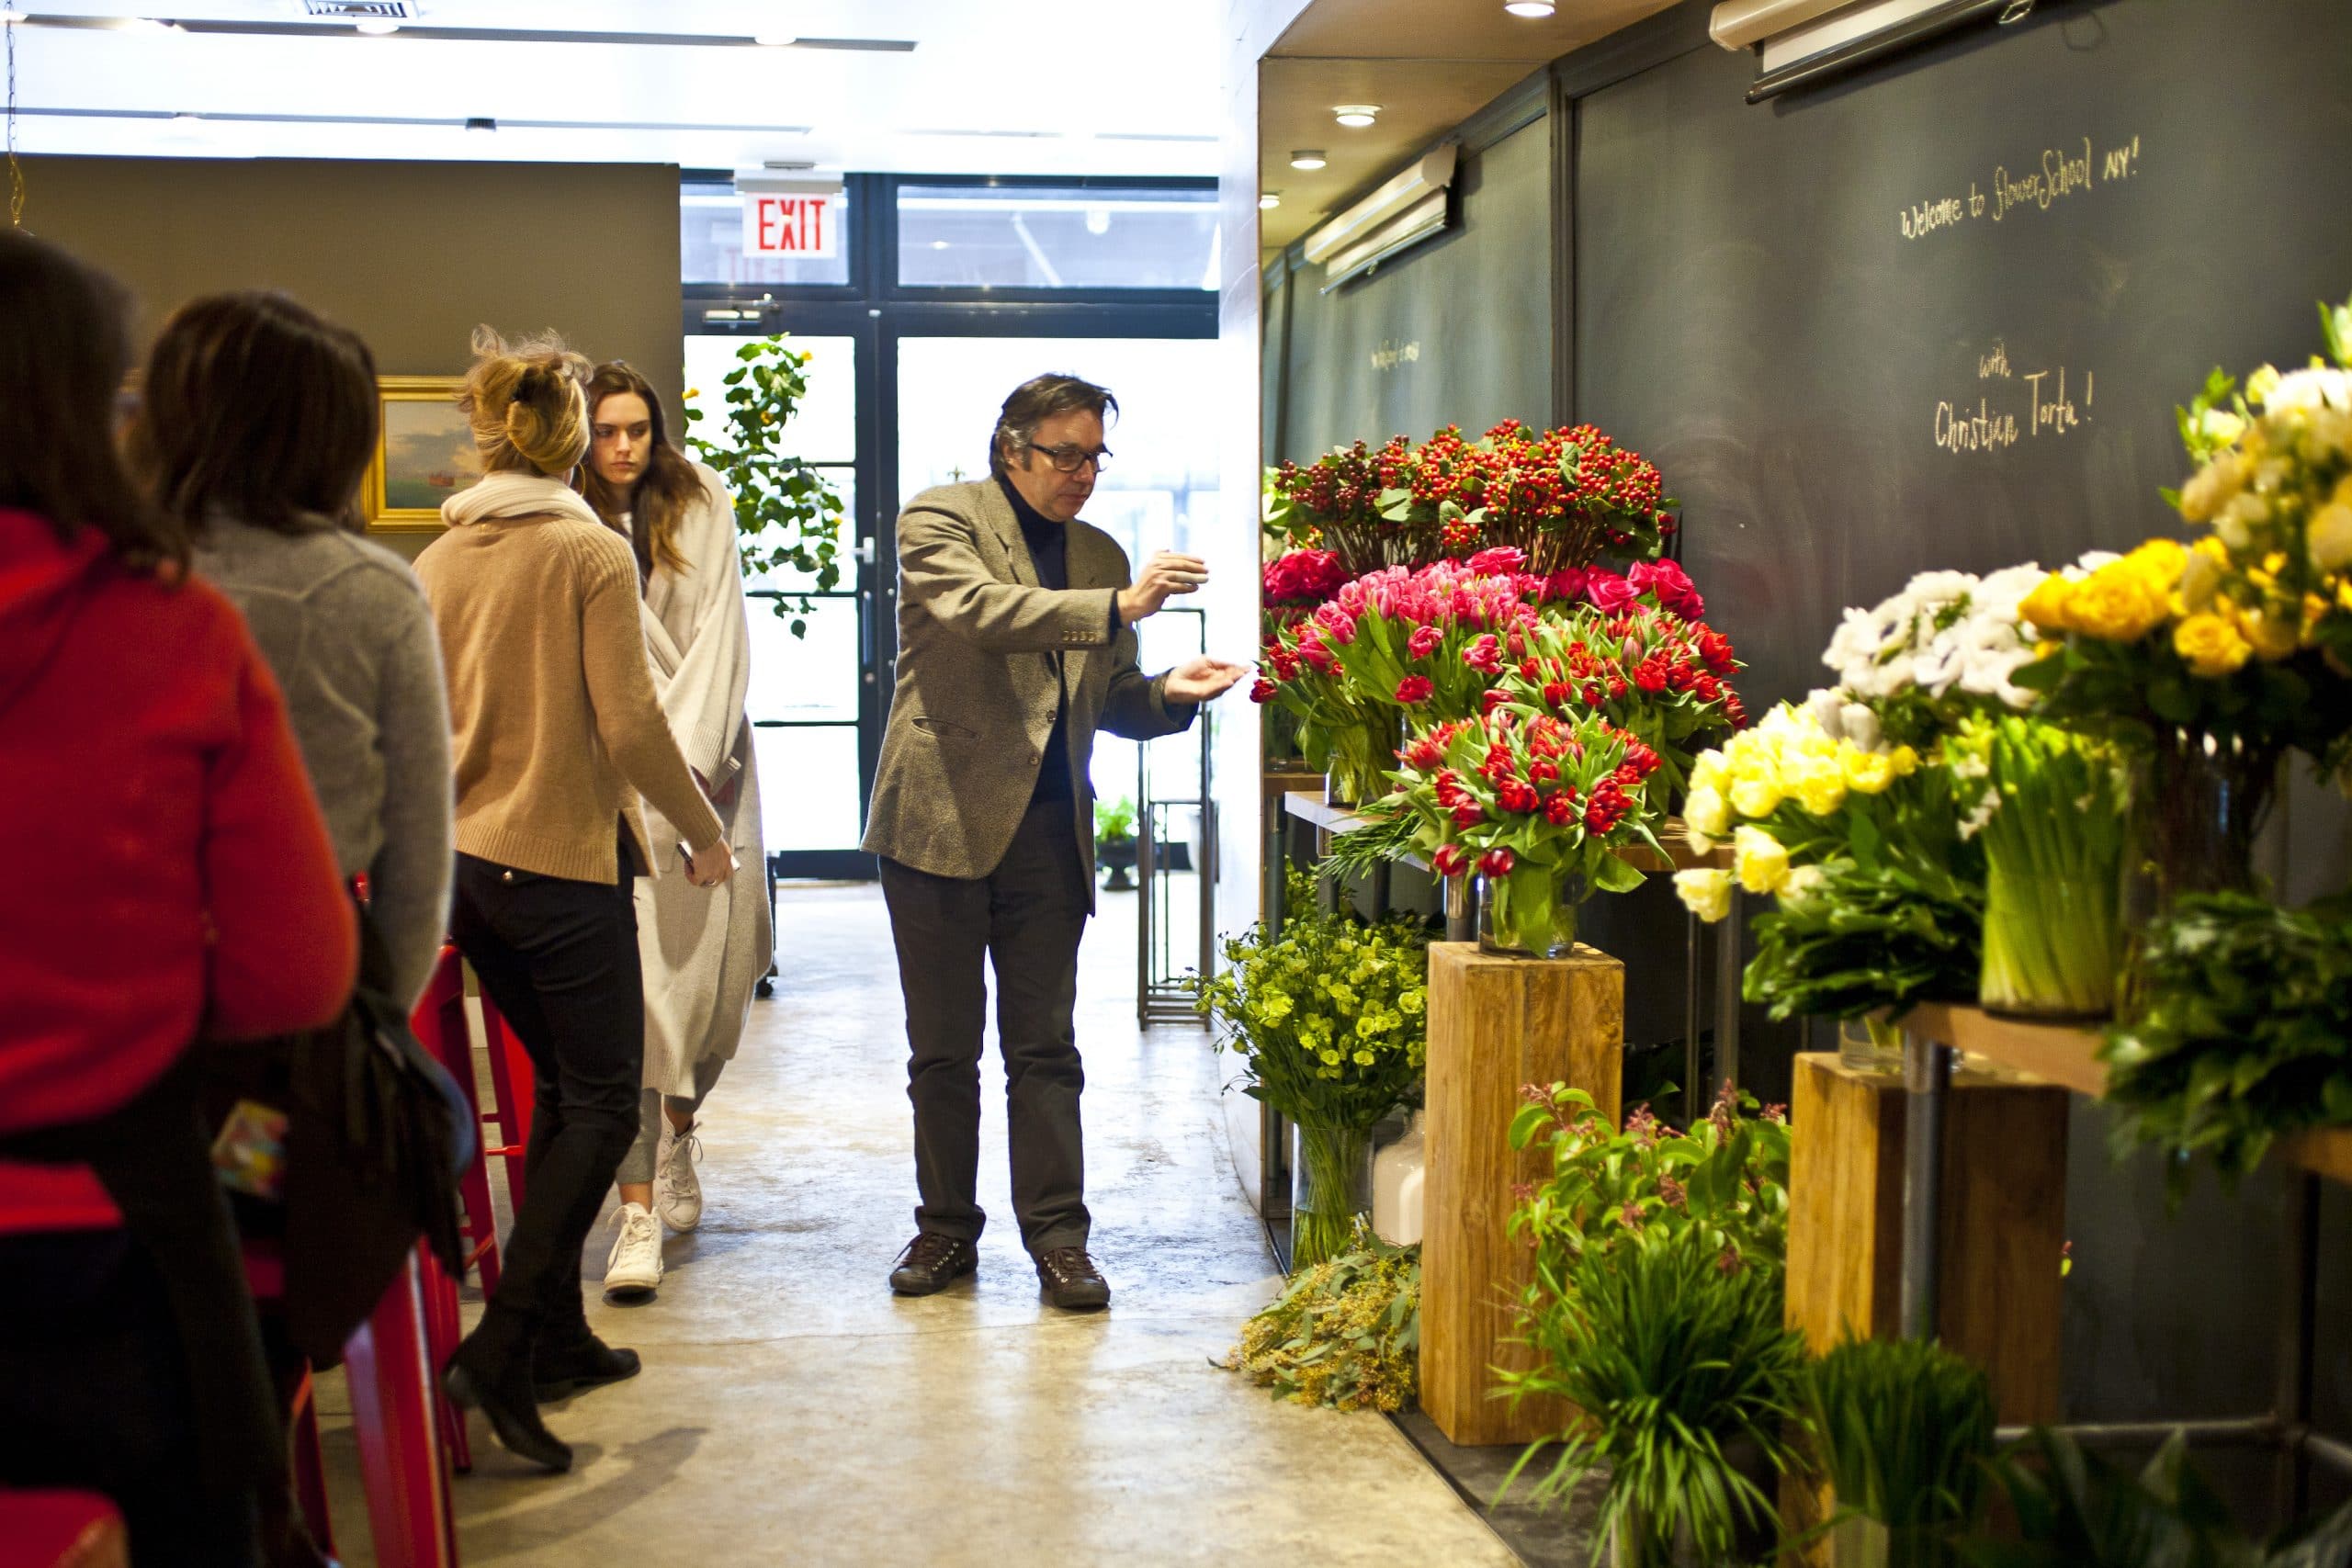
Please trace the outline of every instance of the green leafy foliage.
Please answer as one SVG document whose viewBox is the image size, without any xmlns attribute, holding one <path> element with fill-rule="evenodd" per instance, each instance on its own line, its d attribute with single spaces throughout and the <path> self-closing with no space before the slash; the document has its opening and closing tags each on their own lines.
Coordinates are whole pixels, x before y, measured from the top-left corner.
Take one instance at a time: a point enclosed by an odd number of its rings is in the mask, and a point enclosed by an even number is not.
<svg viewBox="0 0 2352 1568">
<path fill-rule="evenodd" d="M 1244 1091 L 1296 1122 L 1336 1129 L 1368 1129 L 1395 1107 L 1419 1095 L 1426 1055 L 1427 930 L 1418 919 L 1396 916 L 1368 923 L 1347 912 L 1326 915 L 1314 911 L 1311 885 L 1294 874 L 1287 918 L 1278 933 L 1259 926 L 1224 942 L 1225 967 L 1213 977 L 1193 977 L 1196 1006 L 1245 1058 Z"/>
<path fill-rule="evenodd" d="M 1984 884 L 1915 859 L 1869 857 L 1820 862 L 1824 879 L 1800 898 L 1784 898 L 1752 920 L 1757 949 L 1744 974 L 1743 994 L 1747 1000 L 1769 1003 L 1773 1020 L 1803 1015 L 1850 1020 L 1884 1008 L 1900 1012 L 1920 999 L 1973 999 L 1982 970 Z"/>
<path fill-rule="evenodd" d="M 1847 1340 L 1805 1369 L 1799 1386 L 1816 1471 L 1832 1482 L 1839 1508 L 1859 1513 L 1923 1548 L 1917 1561 L 1943 1561 L 1919 1536 L 1929 1532 L 1948 1537 L 1979 1517 L 1995 1444 L 1996 1416 L 1987 1377 L 1981 1370 L 1928 1340 Z"/>
<path fill-rule="evenodd" d="M 2242 893 L 2185 897 L 2143 935 L 2138 1015 L 2110 1031 L 2102 1053 L 2109 1070 L 2107 1101 L 2120 1111 L 2114 1134 L 2120 1148 L 2154 1145 L 2171 1152 L 2175 1197 L 2186 1190 L 2195 1155 L 2208 1155 L 2231 1180 L 2257 1166 L 2278 1134 L 2309 1127 L 2352 1125 L 2352 900 L 2338 898 L 2293 911 Z"/>
<path fill-rule="evenodd" d="M 1130 841 L 1136 837 L 1136 813 L 1135 802 L 1123 796 L 1107 802 L 1098 802 L 1095 813 L 1097 846 Z"/>
<path fill-rule="evenodd" d="M 1276 1399 L 1346 1410 L 1396 1411 L 1417 1390 L 1421 1281 L 1419 1247 L 1392 1247 L 1360 1220 L 1347 1249 L 1295 1275 L 1280 1296 L 1244 1325 L 1241 1341 L 1223 1364 L 1272 1389 Z"/>
<path fill-rule="evenodd" d="M 806 397 L 808 354 L 790 348 L 784 334 L 747 342 L 737 351 L 738 365 L 723 377 L 723 406 L 715 418 L 701 405 L 699 389 L 689 389 L 684 412 L 691 452 L 717 472 L 734 499 L 742 570 L 751 575 L 787 569 L 813 579 L 817 592 L 837 589 L 844 570 L 838 558 L 843 524 L 840 495 L 821 471 L 786 447 L 793 415 Z M 773 601 L 776 615 L 789 620 L 793 636 L 805 637 L 811 600 L 786 595 Z M 715 428 L 697 430 L 707 418 Z"/>
<path fill-rule="evenodd" d="M 2242 1533 L 2223 1502 L 2189 1465 L 2185 1435 L 2177 1432 L 2136 1477 L 2062 1432 L 2039 1427 L 1996 1463 L 1999 1479 L 2018 1523 L 2021 1540 L 1964 1541 L 1961 1555 L 1974 1568 L 2342 1568 L 2352 1560 L 2352 1506 L 2265 1545 Z"/>
<path fill-rule="evenodd" d="M 1684 1533 L 1705 1562 L 1731 1562 L 1742 1529 L 1775 1528 L 1775 1503 L 1736 1462 L 1735 1447 L 1750 1446 L 1776 1471 L 1797 1462 L 1786 1434 L 1796 1415 L 1792 1395 L 1804 1357 L 1801 1336 L 1782 1327 L 1782 1294 L 1778 1271 L 1731 1262 L 1696 1225 L 1657 1228 L 1616 1247 L 1585 1248 L 1562 1282 L 1566 1289 L 1528 1332 L 1544 1363 L 1510 1382 L 1514 1394 L 1551 1393 L 1572 1401 L 1586 1416 L 1560 1439 L 1555 1463 L 1537 1486 L 1544 1498 L 1563 1497 L 1584 1475 L 1606 1468 L 1610 1484 L 1597 1518 L 1594 1561 L 1613 1534 L 1623 1541 L 1623 1561 L 1643 1568 L 1667 1563 L 1671 1542 Z M 1522 1468 L 1544 1450 L 1537 1444 L 1520 1461 Z"/>
</svg>

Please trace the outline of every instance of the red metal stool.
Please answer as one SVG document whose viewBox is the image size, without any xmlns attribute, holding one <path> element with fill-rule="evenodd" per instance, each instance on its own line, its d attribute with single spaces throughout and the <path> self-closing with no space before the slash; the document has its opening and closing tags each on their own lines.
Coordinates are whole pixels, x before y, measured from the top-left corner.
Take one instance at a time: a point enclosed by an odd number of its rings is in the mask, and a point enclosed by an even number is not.
<svg viewBox="0 0 2352 1568">
<path fill-rule="evenodd" d="M 497 1106 L 483 1118 L 497 1124 L 502 1141 L 500 1146 L 489 1151 L 504 1157 L 511 1208 L 518 1212 L 524 1201 L 526 1161 L 532 1123 L 536 1089 L 535 1071 L 526 1050 L 485 991 L 479 998 Z"/>
<path fill-rule="evenodd" d="M 60 1490 L 0 1490 L 0 1568 L 128 1568 L 128 1535 L 121 1517 L 109 1499 L 97 1494 Z"/>
</svg>

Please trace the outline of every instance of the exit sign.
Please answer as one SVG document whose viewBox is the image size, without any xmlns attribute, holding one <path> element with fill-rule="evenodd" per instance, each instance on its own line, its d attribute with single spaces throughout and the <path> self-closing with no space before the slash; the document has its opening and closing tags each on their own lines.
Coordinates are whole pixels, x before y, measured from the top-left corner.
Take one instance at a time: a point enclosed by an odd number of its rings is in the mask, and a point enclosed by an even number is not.
<svg viewBox="0 0 2352 1568">
<path fill-rule="evenodd" d="M 830 258 L 839 254 L 837 231 L 841 208 L 839 190 L 827 192 L 745 190 L 741 195 L 743 227 L 741 254 L 746 256 L 790 258 Z"/>
</svg>

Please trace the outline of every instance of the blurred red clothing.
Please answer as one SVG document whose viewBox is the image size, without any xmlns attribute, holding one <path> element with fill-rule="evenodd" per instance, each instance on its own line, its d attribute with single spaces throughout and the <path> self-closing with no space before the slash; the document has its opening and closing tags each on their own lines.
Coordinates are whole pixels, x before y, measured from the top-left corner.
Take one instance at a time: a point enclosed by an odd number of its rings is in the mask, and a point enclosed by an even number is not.
<svg viewBox="0 0 2352 1568">
<path fill-rule="evenodd" d="M 340 1011 L 356 976 L 355 915 L 273 679 L 233 606 L 201 581 L 168 582 L 123 569 L 93 529 L 63 544 L 43 518 L 0 509 L 0 1134 L 80 1121 L 125 1104 L 198 1040 L 253 1037 L 321 1025 Z M 0 1164 L 0 1233 L 114 1224 L 119 1216 L 86 1168 Z"/>
</svg>

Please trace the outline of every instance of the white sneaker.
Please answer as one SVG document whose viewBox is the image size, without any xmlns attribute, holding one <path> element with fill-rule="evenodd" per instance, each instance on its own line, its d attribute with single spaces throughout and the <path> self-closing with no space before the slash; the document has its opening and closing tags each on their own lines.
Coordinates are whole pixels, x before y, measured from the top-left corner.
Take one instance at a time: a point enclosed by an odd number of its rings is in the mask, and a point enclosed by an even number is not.
<svg viewBox="0 0 2352 1568">
<path fill-rule="evenodd" d="M 625 1203 L 616 1213 L 618 1234 L 608 1258 L 604 1292 L 607 1299 L 631 1301 L 651 1300 L 663 1275 L 662 1223 L 649 1208 L 634 1203 Z"/>
<path fill-rule="evenodd" d="M 680 1134 L 664 1121 L 656 1174 L 654 1204 L 663 1221 L 675 1232 L 691 1232 L 698 1226 L 704 1199 L 695 1168 L 701 1153 L 697 1120 Z"/>
</svg>

